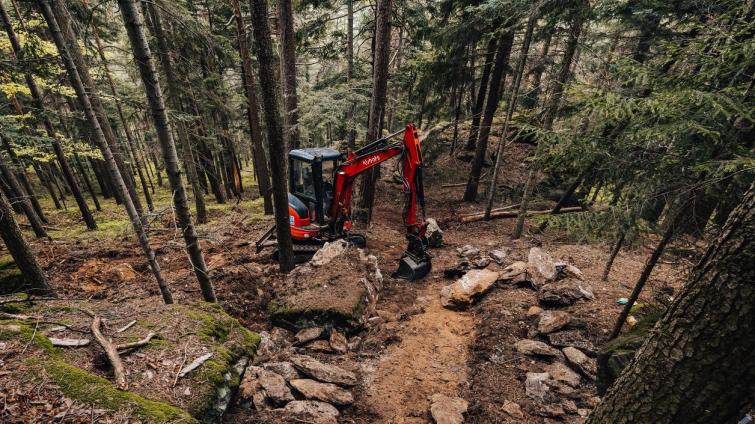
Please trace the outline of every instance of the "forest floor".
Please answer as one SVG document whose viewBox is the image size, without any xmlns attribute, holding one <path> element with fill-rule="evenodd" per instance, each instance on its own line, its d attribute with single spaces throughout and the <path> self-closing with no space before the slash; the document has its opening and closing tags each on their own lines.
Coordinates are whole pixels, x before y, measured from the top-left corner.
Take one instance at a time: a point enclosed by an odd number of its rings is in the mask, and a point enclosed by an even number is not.
<svg viewBox="0 0 755 424">
<path fill-rule="evenodd" d="M 405 246 L 401 216 L 401 187 L 387 178 L 381 179 L 373 222 L 366 230 L 368 252 L 378 257 L 385 283 L 376 307 L 378 318 L 356 335 L 362 342 L 347 354 L 307 353 L 355 372 L 359 377 L 353 405 L 342 409 L 339 423 L 429 423 L 431 396 L 439 393 L 468 400 L 467 422 L 483 423 L 504 422 L 540 423 L 546 421 L 575 423 L 584 420 L 579 414 L 591 410 L 597 400 L 594 382 L 583 377 L 565 411 L 553 411 L 525 394 L 525 374 L 544 370 L 549 361 L 519 354 L 513 347 L 517 340 L 527 338 L 535 325 L 527 310 L 538 304 L 537 291 L 525 286 L 499 285 L 466 311 L 452 311 L 441 306 L 439 290 L 454 281 L 445 277 L 443 270 L 457 266 L 461 259 L 456 248 L 469 244 L 485 252 L 500 249 L 509 253 L 503 266 L 492 262 L 488 268 L 498 271 L 513 261 L 526 260 L 530 247 L 539 247 L 557 259 L 579 267 L 596 298 L 562 308 L 580 323 L 580 333 L 598 348 L 605 341 L 621 309 L 616 299 L 628 296 L 655 242 L 652 237 L 640 240 L 620 253 L 607 282 L 599 280 L 611 246 L 602 242 L 584 243 L 584 239 L 556 229 L 539 233 L 530 221 L 522 239 L 511 240 L 514 219 L 461 223 L 457 217 L 482 210 L 483 205 L 460 203 L 463 187 L 442 187 L 465 181 L 456 161 L 441 155 L 429 170 L 426 188 L 427 216 L 436 218 L 444 232 L 444 246 L 433 250 L 433 270 L 426 278 L 411 283 L 389 277 Z M 117 304 L 145 298 L 160 302 L 158 289 L 121 213 L 114 206 L 96 215 L 107 230 L 93 233 L 64 229 L 78 226 L 69 205 L 69 212 L 53 216 L 53 241 L 37 241 L 32 244 L 60 297 Z M 261 202 L 251 184 L 247 184 L 244 202 L 210 206 L 210 223 L 197 227 L 220 305 L 250 331 L 272 331 L 267 311 L 274 294 L 272 289 L 281 278 L 269 252 L 254 253 L 254 242 L 272 222 L 261 214 Z M 150 236 L 176 303 L 191 303 L 201 298 L 170 211 L 166 192 L 157 200 L 164 213 L 155 216 Z M 665 287 L 678 288 L 691 264 L 690 259 L 666 254 L 651 278 L 640 301 L 650 300 Z M 522 181 L 525 148 L 514 147 L 507 152 L 508 166 L 503 184 L 516 185 Z M 236 403 L 226 416 L 225 422 L 261 422 L 254 412 Z M 517 418 L 502 409 L 509 401 L 520 405 L 523 414 Z M 270 417 L 266 422 L 285 422 Z M 104 370 L 94 371 L 108 378 Z M 131 311 L 137 320 L 140 311 Z"/>
</svg>

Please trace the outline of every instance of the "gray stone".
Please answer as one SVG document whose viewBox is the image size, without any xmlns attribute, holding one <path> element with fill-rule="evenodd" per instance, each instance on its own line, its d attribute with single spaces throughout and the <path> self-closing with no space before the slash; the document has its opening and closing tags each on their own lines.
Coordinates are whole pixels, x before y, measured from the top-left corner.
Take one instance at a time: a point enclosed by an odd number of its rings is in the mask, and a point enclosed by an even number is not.
<svg viewBox="0 0 755 424">
<path fill-rule="evenodd" d="M 538 299 L 541 305 L 558 307 L 571 305 L 580 300 L 594 300 L 594 295 L 590 286 L 582 282 L 571 280 L 566 280 L 556 283 L 549 283 L 542 286 L 538 292 Z"/>
<path fill-rule="evenodd" d="M 324 383 L 309 379 L 296 379 L 290 381 L 291 386 L 308 399 L 318 400 L 341 406 L 350 405 L 354 400 L 352 393 L 332 383 Z"/>
<path fill-rule="evenodd" d="M 584 276 L 581 270 L 573 265 L 563 262 L 559 262 L 555 264 L 558 272 L 557 279 L 565 278 L 566 277 L 570 277 L 575 278 L 579 280 L 584 280 Z"/>
<path fill-rule="evenodd" d="M 300 378 L 301 374 L 295 368 L 292 363 L 288 362 L 269 362 L 261 365 L 265 369 L 274 372 L 279 375 L 280 375 L 287 381 Z"/>
<path fill-rule="evenodd" d="M 508 266 L 501 271 L 499 279 L 504 280 L 514 280 L 523 275 L 526 276 L 527 272 L 527 262 L 517 261 Z"/>
<path fill-rule="evenodd" d="M 525 389 L 526 393 L 529 397 L 539 401 L 544 401 L 547 394 L 550 389 L 546 382 L 550 377 L 549 373 L 546 372 L 542 373 L 537 373 L 529 372 L 526 374 Z"/>
<path fill-rule="evenodd" d="M 478 255 L 479 255 L 480 251 L 478 248 L 474 247 L 471 245 L 467 244 L 459 248 L 457 248 L 457 253 L 461 256 L 467 258 L 474 257 Z"/>
<path fill-rule="evenodd" d="M 568 330 L 551 333 L 547 335 L 550 345 L 560 348 L 571 346 L 581 350 L 586 353 L 592 355 L 596 355 L 596 349 L 594 345 L 582 335 L 579 330 Z"/>
<path fill-rule="evenodd" d="M 596 374 L 596 366 L 595 362 L 581 351 L 573 347 L 567 347 L 562 350 L 568 363 L 581 373 L 592 380 L 595 380 Z"/>
<path fill-rule="evenodd" d="M 515 343 L 516 350 L 521 353 L 527 355 L 542 356 L 556 358 L 562 357 L 562 354 L 556 349 L 542 342 L 529 339 L 522 339 Z"/>
<path fill-rule="evenodd" d="M 314 255 L 310 261 L 309 264 L 315 267 L 323 266 L 331 262 L 335 258 L 344 253 L 348 246 L 347 240 L 339 239 L 332 242 L 326 242 Z"/>
<path fill-rule="evenodd" d="M 571 316 L 567 313 L 562 311 L 554 311 L 548 310 L 541 313 L 538 322 L 537 330 L 542 334 L 548 334 L 559 330 L 568 325 L 571 320 Z"/>
<path fill-rule="evenodd" d="M 481 257 L 475 261 L 475 267 L 479 269 L 485 268 L 491 263 L 491 259 L 487 257 Z"/>
<path fill-rule="evenodd" d="M 295 399 L 294 398 L 283 377 L 274 372 L 263 369 L 259 369 L 257 376 L 260 387 L 265 391 L 266 397 L 273 405 L 280 406 Z"/>
<path fill-rule="evenodd" d="M 565 413 L 564 409 L 559 405 L 544 404 L 546 405 L 540 405 L 539 410 L 538 408 L 537 414 L 546 417 L 557 418 L 564 417 Z"/>
<path fill-rule="evenodd" d="M 580 376 L 563 363 L 559 362 L 554 362 L 546 367 L 546 371 L 549 373 L 553 380 L 563 382 L 567 384 L 572 387 L 576 387 L 580 384 L 581 380 Z"/>
<path fill-rule="evenodd" d="M 298 400 L 288 403 L 283 410 L 284 412 L 295 416 L 305 422 L 320 424 L 337 424 L 337 419 L 339 412 L 335 407 L 325 402 L 308 400 Z"/>
<path fill-rule="evenodd" d="M 331 349 L 335 352 L 342 354 L 346 353 L 348 350 L 348 341 L 346 337 L 341 333 L 334 329 L 331 333 L 329 340 L 329 344 Z"/>
<path fill-rule="evenodd" d="M 530 274 L 533 283 L 539 286 L 556 279 L 557 271 L 555 264 L 551 256 L 541 249 L 537 247 L 532 247 L 528 255 L 528 271 Z"/>
<path fill-rule="evenodd" d="M 443 243 L 443 232 L 440 228 L 437 222 L 434 218 L 429 218 L 426 220 L 427 226 L 425 235 L 428 241 L 429 247 L 436 248 L 442 247 Z"/>
<path fill-rule="evenodd" d="M 432 395 L 431 402 L 430 412 L 434 422 L 437 424 L 462 424 L 464 421 L 464 413 L 466 413 L 468 406 L 468 402 L 462 398 L 456 397 L 452 397 L 437 393 Z"/>
<path fill-rule="evenodd" d="M 469 305 L 475 300 L 491 289 L 499 278 L 499 273 L 484 269 L 471 270 L 451 285 L 445 286 L 441 291 L 441 302 L 443 306 L 450 309 L 463 308 Z"/>
<path fill-rule="evenodd" d="M 513 418 L 522 419 L 524 418 L 524 414 L 519 404 L 511 401 L 505 400 L 502 408 L 504 412 L 505 412 Z"/>
<path fill-rule="evenodd" d="M 504 262 L 507 256 L 508 256 L 506 252 L 502 250 L 493 250 L 488 253 L 489 257 L 499 265 L 503 265 Z"/>
<path fill-rule="evenodd" d="M 318 339 L 322 336 L 324 332 L 324 328 L 320 327 L 309 327 L 301 330 L 294 336 L 296 343 L 301 345 Z"/>
<path fill-rule="evenodd" d="M 320 381 L 347 386 L 353 386 L 357 384 L 357 379 L 355 374 L 334 365 L 325 364 L 311 357 L 304 355 L 293 355 L 290 359 L 296 368 L 304 374 Z"/>
</svg>

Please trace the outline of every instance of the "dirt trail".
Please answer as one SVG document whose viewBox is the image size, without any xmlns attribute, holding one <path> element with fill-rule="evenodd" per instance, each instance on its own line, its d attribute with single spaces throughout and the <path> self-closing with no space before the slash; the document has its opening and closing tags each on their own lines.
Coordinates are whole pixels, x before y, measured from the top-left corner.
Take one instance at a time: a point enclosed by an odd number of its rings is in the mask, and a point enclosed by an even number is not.
<svg viewBox="0 0 755 424">
<path fill-rule="evenodd" d="M 451 311 L 442 307 L 438 295 L 443 281 L 428 283 L 417 299 L 417 303 L 424 307 L 424 312 L 413 316 L 401 326 L 397 334 L 402 341 L 390 346 L 376 362 L 362 364 L 365 381 L 365 399 L 382 418 L 376 422 L 389 423 L 426 423 L 430 404 L 429 397 L 436 393 L 458 396 L 467 380 L 469 345 L 473 339 L 474 321 L 470 313 Z"/>
</svg>

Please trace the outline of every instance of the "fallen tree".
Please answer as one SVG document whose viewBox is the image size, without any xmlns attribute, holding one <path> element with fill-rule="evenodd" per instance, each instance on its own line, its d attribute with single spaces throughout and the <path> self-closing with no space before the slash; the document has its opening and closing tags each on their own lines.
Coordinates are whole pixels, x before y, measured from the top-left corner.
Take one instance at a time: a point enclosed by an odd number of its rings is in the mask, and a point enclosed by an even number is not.
<svg viewBox="0 0 755 424">
<path fill-rule="evenodd" d="M 490 214 L 490 219 L 509 218 L 514 218 L 519 216 L 519 211 L 510 211 L 519 205 L 512 205 L 503 208 L 492 210 Z M 461 217 L 461 222 L 473 222 L 480 221 L 485 219 L 485 212 L 476 214 L 466 215 Z M 551 214 L 552 210 L 548 209 L 549 210 L 529 211 L 527 212 L 526 216 L 543 215 Z M 579 206 L 575 207 L 562 208 L 559 213 L 564 213 L 584 211 L 582 207 Z"/>
</svg>

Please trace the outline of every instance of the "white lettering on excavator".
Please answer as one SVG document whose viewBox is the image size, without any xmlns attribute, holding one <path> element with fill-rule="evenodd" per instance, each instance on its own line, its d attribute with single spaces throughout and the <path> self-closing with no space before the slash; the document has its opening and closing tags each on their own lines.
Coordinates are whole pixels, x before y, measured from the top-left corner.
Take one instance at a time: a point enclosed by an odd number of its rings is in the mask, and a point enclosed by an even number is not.
<svg viewBox="0 0 755 424">
<path fill-rule="evenodd" d="M 363 165 L 368 166 L 377 162 L 381 159 L 380 156 L 372 156 L 374 157 L 367 158 L 362 161 Z"/>
</svg>

